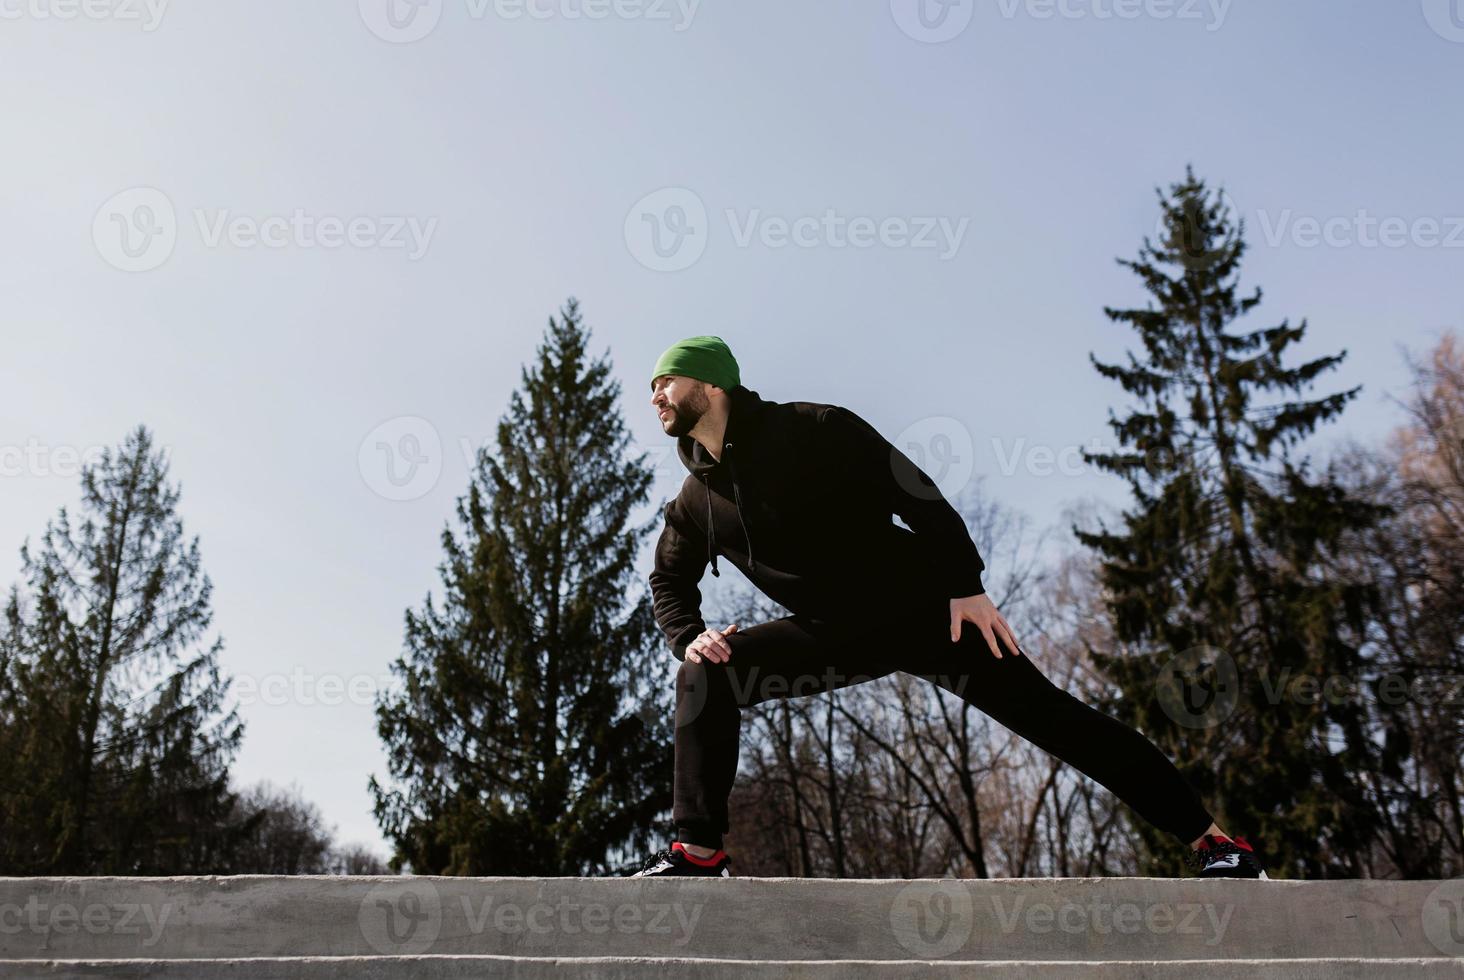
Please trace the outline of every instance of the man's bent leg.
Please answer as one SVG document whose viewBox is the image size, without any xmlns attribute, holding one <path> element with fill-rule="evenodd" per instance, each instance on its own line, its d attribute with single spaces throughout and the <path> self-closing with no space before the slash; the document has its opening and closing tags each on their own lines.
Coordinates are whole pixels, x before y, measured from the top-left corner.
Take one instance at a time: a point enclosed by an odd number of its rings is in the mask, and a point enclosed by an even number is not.
<svg viewBox="0 0 1464 980">
<path fill-rule="evenodd" d="M 741 629 L 725 637 L 733 652 L 727 663 L 682 663 L 677 672 L 673 816 L 680 842 L 720 849 L 723 835 L 729 829 L 727 806 L 738 766 L 741 709 L 772 699 L 811 695 L 891 673 L 893 668 L 859 672 L 840 665 L 854 646 L 850 635 L 822 622 L 796 615 Z"/>
</svg>

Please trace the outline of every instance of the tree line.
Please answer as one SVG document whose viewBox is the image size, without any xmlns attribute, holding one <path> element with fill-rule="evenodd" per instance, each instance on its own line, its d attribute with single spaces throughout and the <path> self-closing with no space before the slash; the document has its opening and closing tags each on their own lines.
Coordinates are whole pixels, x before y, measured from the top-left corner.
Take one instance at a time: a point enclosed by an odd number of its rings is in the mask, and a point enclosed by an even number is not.
<svg viewBox="0 0 1464 980">
<path fill-rule="evenodd" d="M 1106 319 L 1138 344 L 1121 363 L 1091 362 L 1126 398 L 1108 420 L 1117 448 L 1083 456 L 1128 487 L 1121 511 L 1082 501 L 1041 534 L 975 482 L 956 502 L 991 569 L 988 589 L 1052 680 L 1143 731 L 1179 764 L 1226 826 L 1257 836 L 1280 877 L 1445 877 L 1464 873 L 1464 532 L 1464 352 L 1450 333 L 1420 357 L 1407 353 L 1412 382 L 1395 433 L 1381 446 L 1351 442 L 1325 460 L 1303 451 L 1304 440 L 1337 422 L 1361 389 L 1316 392 L 1347 352 L 1298 359 L 1308 322 L 1265 319 L 1261 289 L 1242 286 L 1245 225 L 1193 171 L 1157 194 L 1162 229 L 1120 264 L 1144 291 L 1142 306 L 1105 308 Z M 652 469 L 631 447 L 609 351 L 595 358 L 579 304 L 570 298 L 549 327 L 441 535 L 440 591 L 404 613 L 402 652 L 390 666 L 400 684 L 375 704 L 386 769 L 367 781 L 394 872 L 477 875 L 621 874 L 670 830 L 672 715 L 669 655 L 636 565 L 660 519 L 634 520 L 651 501 Z M 166 462 L 144 427 L 83 472 L 81 509 L 57 514 L 34 550 L 27 544 L 0 630 L 0 874 L 363 873 L 385 870 L 369 851 L 337 847 L 298 791 L 232 785 L 228 768 L 244 734 L 210 633 L 211 591 L 196 541 L 184 535 Z M 934 686 L 901 673 L 874 682 L 746 709 L 730 839 L 744 874 L 871 877 L 1174 874 L 1181 846 L 1156 834 L 1102 789 Z M 757 622 L 787 612 L 748 588 L 707 613 L 708 621 Z"/>
<path fill-rule="evenodd" d="M 0 628 L 0 755 L 5 767 L 0 789 L 0 875 L 141 875 L 221 873 L 363 873 L 381 870 L 382 862 L 363 846 L 337 846 L 316 808 L 294 788 L 233 785 L 229 769 L 244 730 L 218 662 L 223 640 L 210 634 L 213 585 L 203 571 L 199 540 L 186 535 L 177 511 L 181 490 L 169 477 L 169 460 L 142 426 L 82 470 L 80 506 L 60 509 L 34 548 L 28 542 L 20 549 L 22 580 L 11 587 Z"/>
</svg>

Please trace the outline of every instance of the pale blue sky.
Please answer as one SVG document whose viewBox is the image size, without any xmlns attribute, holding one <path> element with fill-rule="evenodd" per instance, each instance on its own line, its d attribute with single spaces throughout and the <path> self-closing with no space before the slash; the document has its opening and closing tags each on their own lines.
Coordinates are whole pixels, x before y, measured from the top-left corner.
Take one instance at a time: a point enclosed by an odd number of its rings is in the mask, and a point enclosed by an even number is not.
<svg viewBox="0 0 1464 980">
<path fill-rule="evenodd" d="M 1083 496 L 1121 502 L 1121 483 L 1093 473 L 1044 474 L 1042 456 L 1107 438 L 1106 411 L 1122 394 L 1089 367 L 1088 351 L 1117 358 L 1129 340 L 1100 310 L 1140 299 L 1130 276 L 1114 264 L 1155 227 L 1154 187 L 1179 178 L 1187 162 L 1228 189 L 1251 231 L 1245 282 L 1265 286 L 1264 320 L 1310 318 L 1306 355 L 1351 351 L 1324 390 L 1364 383 L 1364 396 L 1325 437 L 1379 438 L 1399 417 L 1386 400 L 1406 379 L 1397 344 L 1421 348 L 1464 315 L 1464 194 L 1460 194 L 1464 17 L 1457 0 L 1201 0 L 981 0 L 921 20 L 912 0 L 858 2 L 595 0 L 432 0 L 387 19 L 386 0 L 178 2 L 99 0 L 82 16 L 70 0 L 0 0 L 0 83 L 7 94 L 0 274 L 6 300 L 0 404 L 0 581 L 14 579 L 19 545 L 77 493 L 72 453 L 115 442 L 141 421 L 171 450 L 187 528 L 201 538 L 228 670 L 243 681 L 280 685 L 242 707 L 248 728 L 237 776 L 298 783 L 345 839 L 382 844 L 368 810 L 367 774 L 385 772 L 368 696 L 333 705 L 319 678 L 370 686 L 400 649 L 402 610 L 435 589 L 440 532 L 467 480 L 467 447 L 488 439 L 550 315 L 574 294 L 624 382 L 632 431 L 660 460 L 655 502 L 673 494 L 682 476 L 645 398 L 654 357 L 681 335 L 716 332 L 730 343 L 748 384 L 766 397 L 845 403 L 885 432 L 970 440 L 974 470 L 997 499 L 1045 526 Z M 392 485 L 376 442 L 408 448 L 413 436 L 424 463 Z"/>
</svg>

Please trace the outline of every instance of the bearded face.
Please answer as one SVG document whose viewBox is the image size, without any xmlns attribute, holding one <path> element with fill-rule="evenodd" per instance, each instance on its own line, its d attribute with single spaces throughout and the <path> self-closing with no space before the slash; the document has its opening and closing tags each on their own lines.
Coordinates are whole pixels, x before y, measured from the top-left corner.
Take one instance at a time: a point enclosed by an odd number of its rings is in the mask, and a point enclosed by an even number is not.
<svg viewBox="0 0 1464 980">
<path fill-rule="evenodd" d="M 706 383 L 698 380 L 675 375 L 667 375 L 657 378 L 653 388 L 652 405 L 657 409 L 664 433 L 673 438 L 689 434 L 710 408 L 710 401 L 706 389 Z"/>
</svg>

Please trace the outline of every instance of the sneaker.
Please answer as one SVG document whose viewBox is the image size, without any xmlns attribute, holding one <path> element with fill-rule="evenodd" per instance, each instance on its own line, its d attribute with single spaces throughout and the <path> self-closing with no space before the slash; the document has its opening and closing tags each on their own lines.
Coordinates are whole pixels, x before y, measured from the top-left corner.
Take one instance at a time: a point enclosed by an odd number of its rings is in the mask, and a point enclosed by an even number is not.
<svg viewBox="0 0 1464 980">
<path fill-rule="evenodd" d="M 646 860 L 641 870 L 630 877 L 659 876 L 697 876 L 730 877 L 730 857 L 721 849 L 709 858 L 700 858 L 687 853 L 679 841 L 673 842 L 669 850 L 662 850 Z"/>
<path fill-rule="evenodd" d="M 1198 878 L 1235 878 L 1268 879 L 1267 875 L 1260 862 L 1253 846 L 1243 837 L 1230 838 L 1206 834 L 1199 848 L 1193 850 L 1188 858 L 1190 865 L 1198 869 Z"/>
</svg>

